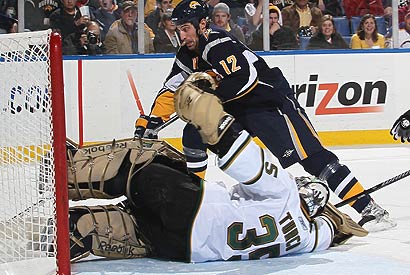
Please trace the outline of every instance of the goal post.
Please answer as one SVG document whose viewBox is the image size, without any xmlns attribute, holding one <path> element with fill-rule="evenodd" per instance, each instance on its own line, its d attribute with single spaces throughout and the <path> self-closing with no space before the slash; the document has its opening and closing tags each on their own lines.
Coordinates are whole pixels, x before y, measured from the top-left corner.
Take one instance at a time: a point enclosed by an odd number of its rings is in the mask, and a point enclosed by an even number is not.
<svg viewBox="0 0 410 275">
<path fill-rule="evenodd" d="M 61 275 L 70 275 L 70 267 L 67 180 L 65 109 L 61 39 L 60 34 L 44 31 L 0 35 L 0 183 L 0 271 L 6 270 L 6 274 L 15 274 L 7 269 L 16 266 L 29 268 L 31 274 L 45 274 L 51 272 Z M 41 263 L 51 263 L 50 269 Z M 27 266 L 31 261 L 33 265 Z"/>
</svg>

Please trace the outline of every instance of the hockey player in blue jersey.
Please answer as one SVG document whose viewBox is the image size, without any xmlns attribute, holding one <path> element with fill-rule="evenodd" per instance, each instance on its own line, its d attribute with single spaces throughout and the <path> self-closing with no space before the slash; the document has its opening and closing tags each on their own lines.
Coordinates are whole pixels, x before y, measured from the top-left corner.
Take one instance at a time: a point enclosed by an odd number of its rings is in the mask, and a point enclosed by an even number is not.
<svg viewBox="0 0 410 275">
<path fill-rule="evenodd" d="M 243 44 L 223 30 L 209 26 L 207 4 L 199 0 L 184 0 L 175 7 L 171 19 L 177 24 L 183 45 L 177 53 L 171 70 L 156 98 L 149 116 L 142 117 L 137 120 L 135 135 L 139 137 L 145 136 L 151 138 L 152 129 L 166 121 L 175 110 L 173 106 L 173 95 L 175 91 L 190 74 L 198 71 L 207 72 L 214 76 L 217 82 L 211 93 L 215 94 L 222 102 L 225 110 L 235 118 L 251 135 L 259 138 L 263 143 L 279 160 L 282 166 L 286 168 L 296 163 L 301 164 L 308 173 L 328 182 L 330 188 L 340 199 L 346 199 L 362 192 L 364 188 L 347 166 L 343 165 L 335 154 L 323 147 L 317 134 L 303 108 L 297 101 L 294 93 L 279 68 L 270 68 L 264 60 Z M 390 219 L 388 212 L 377 204 L 370 196 L 366 195 L 350 204 L 362 217 L 359 223 L 372 231 L 384 230 L 396 226 L 395 222 Z M 207 144 L 203 143 L 196 129 L 188 122 L 183 131 L 182 144 L 188 167 L 191 171 L 200 174 L 207 168 Z"/>
</svg>

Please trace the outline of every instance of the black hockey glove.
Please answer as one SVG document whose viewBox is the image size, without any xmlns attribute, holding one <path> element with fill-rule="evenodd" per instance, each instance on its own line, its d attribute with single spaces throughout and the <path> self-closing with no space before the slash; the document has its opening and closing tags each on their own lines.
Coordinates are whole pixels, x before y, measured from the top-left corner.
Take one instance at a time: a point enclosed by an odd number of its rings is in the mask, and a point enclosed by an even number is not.
<svg viewBox="0 0 410 275">
<path fill-rule="evenodd" d="M 162 119 L 158 117 L 151 117 L 143 115 L 141 115 L 137 120 L 135 124 L 136 125 L 136 129 L 133 136 L 137 137 L 142 138 L 142 137 L 152 139 L 158 139 L 158 134 L 155 130 L 156 128 L 164 123 Z"/>
<path fill-rule="evenodd" d="M 150 117 L 145 115 L 140 115 L 140 117 L 136 120 L 135 125 L 134 137 L 138 138 L 142 138 L 143 137 L 146 130 L 146 128 L 150 119 Z"/>
<path fill-rule="evenodd" d="M 390 131 L 390 134 L 393 135 L 394 140 L 396 140 L 400 138 L 402 143 L 406 142 L 406 141 L 410 142 L 410 110 L 405 113 L 399 117 L 393 125 Z"/>
</svg>

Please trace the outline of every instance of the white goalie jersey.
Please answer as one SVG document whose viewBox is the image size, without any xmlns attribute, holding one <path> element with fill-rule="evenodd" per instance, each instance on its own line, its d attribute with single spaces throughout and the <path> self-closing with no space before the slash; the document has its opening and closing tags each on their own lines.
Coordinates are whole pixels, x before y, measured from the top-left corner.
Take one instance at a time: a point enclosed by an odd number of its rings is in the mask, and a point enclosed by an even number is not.
<svg viewBox="0 0 410 275">
<path fill-rule="evenodd" d="M 309 222 L 300 209 L 300 200 L 296 184 L 292 176 L 282 168 L 277 160 L 267 150 L 263 150 L 250 140 L 249 134 L 243 132 L 223 159 L 218 159 L 219 167 L 240 183 L 230 192 L 221 184 L 204 181 L 202 199 L 194 220 L 190 240 L 190 262 L 197 262 L 220 260 L 238 260 L 255 259 L 282 256 L 288 254 L 324 250 L 330 246 L 333 236 L 333 230 L 328 222 L 322 217 L 316 218 L 313 222 Z"/>
</svg>

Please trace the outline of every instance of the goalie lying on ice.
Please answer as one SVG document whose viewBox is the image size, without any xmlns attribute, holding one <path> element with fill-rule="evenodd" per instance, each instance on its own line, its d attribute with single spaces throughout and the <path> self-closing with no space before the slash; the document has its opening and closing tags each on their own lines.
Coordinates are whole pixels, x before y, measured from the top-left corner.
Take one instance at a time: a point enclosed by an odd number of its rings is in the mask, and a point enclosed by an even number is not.
<svg viewBox="0 0 410 275">
<path fill-rule="evenodd" d="M 179 106 L 178 114 L 191 122 L 199 129 L 207 129 L 200 134 L 205 141 L 212 140 L 211 150 L 217 155 L 218 166 L 226 173 L 239 182 L 230 192 L 222 182 L 206 182 L 188 171 L 182 154 L 164 142 L 144 139 L 122 141 L 82 148 L 69 154 L 69 181 L 70 197 L 75 200 L 93 197 L 110 198 L 126 195 L 127 200 L 120 205 L 81 207 L 70 207 L 71 257 L 74 261 L 92 254 L 113 258 L 153 257 L 191 262 L 223 260 L 255 259 L 324 250 L 333 245 L 343 244 L 351 236 L 366 236 L 368 232 L 329 203 L 329 194 L 326 184 L 314 178 L 294 178 L 281 167 L 277 159 L 266 150 L 260 148 L 240 125 L 232 123 L 223 131 L 218 130 L 219 124 L 210 124 L 205 120 L 196 118 L 195 110 L 202 110 L 191 104 L 210 104 L 210 111 L 219 102 L 209 99 L 189 101 L 191 106 Z M 219 117 L 212 118 L 225 124 L 227 113 L 219 112 Z"/>
</svg>

